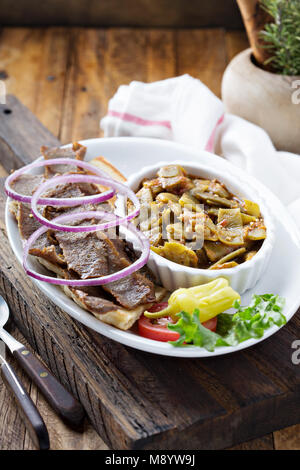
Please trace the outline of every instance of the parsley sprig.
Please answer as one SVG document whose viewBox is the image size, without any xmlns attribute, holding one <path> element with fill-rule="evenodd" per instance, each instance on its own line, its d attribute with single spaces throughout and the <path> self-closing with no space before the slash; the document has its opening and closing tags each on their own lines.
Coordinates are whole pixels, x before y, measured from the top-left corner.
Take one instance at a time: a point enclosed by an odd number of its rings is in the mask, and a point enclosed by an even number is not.
<svg viewBox="0 0 300 470">
<path fill-rule="evenodd" d="M 217 333 L 213 332 L 203 326 L 199 319 L 199 310 L 195 308 L 193 316 L 183 311 L 177 314 L 179 320 L 174 324 L 167 324 L 170 330 L 178 332 L 180 336 L 178 340 L 170 342 L 173 346 L 200 346 L 213 353 L 216 347 L 223 346 L 235 346 L 240 343 L 252 338 L 258 339 L 264 336 L 264 331 L 274 325 L 280 327 L 286 323 L 286 319 L 282 312 L 284 304 L 284 299 L 278 295 L 268 294 L 262 295 L 253 295 L 252 300 L 249 306 L 241 306 L 239 301 L 236 300 L 232 306 L 237 310 L 234 314 L 223 313 L 218 316 Z"/>
</svg>

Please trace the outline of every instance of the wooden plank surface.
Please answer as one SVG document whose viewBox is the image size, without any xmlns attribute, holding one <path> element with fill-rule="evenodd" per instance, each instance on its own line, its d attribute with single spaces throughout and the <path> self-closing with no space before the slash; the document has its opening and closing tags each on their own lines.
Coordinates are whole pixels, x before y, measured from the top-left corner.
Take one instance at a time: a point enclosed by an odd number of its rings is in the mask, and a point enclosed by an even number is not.
<svg viewBox="0 0 300 470">
<path fill-rule="evenodd" d="M 62 450 L 66 449 L 81 450 L 101 450 L 107 449 L 107 447 L 89 422 L 85 420 L 83 433 L 78 433 L 72 430 L 61 421 L 49 406 L 37 389 L 31 383 L 27 377 L 20 368 L 13 358 L 10 361 L 26 388 L 35 404 L 36 404 L 46 423 L 48 428 L 51 445 L 51 450 Z M 33 450 L 34 448 L 18 412 L 13 399 L 1 380 L 0 385 L 0 450 L 21 450 L 19 449 Z M 16 326 L 12 325 L 10 331 L 14 337 L 23 343 L 30 349 L 29 345 Z"/>
<path fill-rule="evenodd" d="M 225 37 L 225 31 L 221 29 L 216 30 L 214 29 L 205 30 L 182 30 L 177 33 L 177 74 L 180 75 L 184 73 L 188 73 L 194 77 L 199 79 L 213 91 L 216 95 L 220 97 L 220 85 L 223 73 L 225 69 L 227 61 Z"/>
<path fill-rule="evenodd" d="M 184 73 L 189 73 L 203 80 L 216 94 L 220 95 L 220 80 L 227 61 L 248 45 L 242 33 L 221 30 L 193 31 L 111 29 L 69 29 L 57 28 L 39 29 L 2 29 L 0 40 L 0 76 L 5 77 L 8 91 L 17 95 L 37 116 L 50 131 L 64 142 L 101 135 L 97 123 L 105 113 L 107 102 L 120 84 L 129 83 L 132 79 L 150 81 Z M 89 425 L 82 436 L 64 427 L 47 406 L 34 387 L 26 380 L 31 396 L 38 404 L 46 420 L 54 448 L 105 448 L 105 444 Z M 14 405 L 8 398 L 1 384 L 0 393 L 6 411 L 0 415 L 0 448 L 30 448 L 31 444 L 23 426 L 18 420 Z M 240 448 L 272 448 L 274 439 L 275 448 L 300 448 L 300 426 L 295 426 L 264 437 L 242 444 Z M 232 411 L 247 400 L 247 394 L 226 396 L 226 385 L 216 395 L 223 394 L 222 403 L 232 403 Z M 211 393 L 214 389 L 214 380 L 210 376 L 210 367 L 204 367 L 198 374 L 200 382 L 211 383 Z M 127 363 L 128 374 L 134 374 L 134 352 Z M 188 373 L 195 375 L 196 364 L 191 360 L 188 366 Z M 136 381 L 140 380 L 139 372 L 136 372 Z M 144 380 L 151 381 L 151 376 L 145 376 Z M 274 385 L 271 385 L 270 393 L 274 393 Z M 115 352 L 109 349 L 112 359 Z M 162 365 L 156 360 L 158 369 Z M 2 168 L 1 174 L 6 174 Z"/>
<path fill-rule="evenodd" d="M 225 26 L 229 28 L 242 28 L 242 22 L 236 2 L 231 0 L 211 0 L 207 1 L 199 0 L 125 0 L 103 0 L 99 1 L 73 0 L 43 0 L 42 5 L 39 0 L 18 0 L 11 9 L 11 0 L 0 0 L 0 7 L 2 24 L 15 25 L 62 25 L 103 26 L 116 26 L 177 27 L 194 27 Z"/>
</svg>

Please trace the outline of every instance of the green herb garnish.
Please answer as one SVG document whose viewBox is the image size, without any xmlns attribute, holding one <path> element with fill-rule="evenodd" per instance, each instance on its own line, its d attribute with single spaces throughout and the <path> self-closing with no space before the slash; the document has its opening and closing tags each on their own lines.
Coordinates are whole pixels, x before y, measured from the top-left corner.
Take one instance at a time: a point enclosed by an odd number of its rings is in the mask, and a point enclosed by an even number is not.
<svg viewBox="0 0 300 470">
<path fill-rule="evenodd" d="M 181 337 L 176 341 L 169 342 L 174 346 L 186 346 L 190 345 L 202 347 L 211 352 L 213 352 L 217 346 L 234 346 L 242 342 L 252 338 L 260 338 L 264 336 L 264 331 L 274 325 L 281 326 L 286 323 L 286 319 L 282 312 L 285 300 L 277 295 L 268 294 L 262 295 L 253 295 L 252 300 L 249 306 L 242 307 L 237 299 L 232 306 L 237 310 L 234 314 L 223 313 L 218 316 L 217 333 L 213 332 L 203 326 L 199 319 L 199 310 L 195 308 L 193 316 L 183 311 L 178 313 L 179 321 L 175 324 L 168 323 L 168 328 L 179 333 Z"/>
</svg>

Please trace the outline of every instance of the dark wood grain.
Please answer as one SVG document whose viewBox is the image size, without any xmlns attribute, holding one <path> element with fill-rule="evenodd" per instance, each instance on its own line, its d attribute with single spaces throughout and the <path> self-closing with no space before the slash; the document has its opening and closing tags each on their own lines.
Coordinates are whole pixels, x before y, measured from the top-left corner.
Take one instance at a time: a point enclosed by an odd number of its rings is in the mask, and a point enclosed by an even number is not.
<svg viewBox="0 0 300 470">
<path fill-rule="evenodd" d="M 253 439 L 249 441 L 245 442 L 242 443 L 228 449 L 229 450 L 274 450 L 274 445 L 272 432 L 260 438 Z"/>
<path fill-rule="evenodd" d="M 300 369 L 291 362 L 291 343 L 300 336 L 300 323 L 297 314 L 287 325 L 274 336 L 244 352 L 236 353 L 228 356 L 203 359 L 176 359 L 151 355 L 125 347 L 95 333 L 72 319 L 44 296 L 24 273 L 22 268 L 15 260 L 3 229 L 0 234 L 0 292 L 7 300 L 11 308 L 15 322 L 58 379 L 80 400 L 93 424 L 108 446 L 115 449 L 152 449 L 225 448 L 299 422 Z M 34 155 L 38 154 L 39 138 L 26 142 L 32 134 L 24 131 L 25 140 L 16 139 L 26 147 L 31 147 Z M 34 134 L 39 135 L 39 125 L 37 121 Z"/>
<path fill-rule="evenodd" d="M 125 0 L 88 0 L 43 0 L 42 5 L 39 0 L 18 0 L 12 9 L 10 0 L 0 0 L 1 24 L 16 25 L 62 25 L 103 26 L 146 26 L 150 27 L 165 26 L 185 27 L 224 26 L 231 28 L 241 27 L 242 24 L 238 9 L 234 1 L 230 0 L 212 0 L 208 1 L 198 0 Z"/>
<path fill-rule="evenodd" d="M 43 419 L 35 405 L 26 391 L 10 365 L 5 362 L 1 366 L 1 376 L 8 389 L 14 398 L 20 414 L 33 441 L 37 449 L 42 450 L 48 450 L 50 445 L 48 432 Z"/>
<path fill-rule="evenodd" d="M 274 446 L 276 450 L 299 450 L 300 424 L 294 426 L 288 427 L 273 433 L 274 439 Z"/>
<path fill-rule="evenodd" d="M 49 434 L 51 445 L 51 450 L 64 450 L 68 449 L 77 450 L 105 450 L 108 448 L 87 419 L 84 422 L 84 432 L 76 432 L 64 423 L 53 410 L 36 387 L 30 380 L 27 375 L 20 367 L 12 355 L 7 354 L 6 359 L 13 367 L 28 393 L 40 412 L 46 424 Z M 11 393 L 8 391 L 0 377 L 0 450 L 22 450 L 20 449 L 32 450 L 36 449 L 32 440 L 25 426 Z M 27 348 L 32 352 L 32 348 L 13 322 L 10 322 L 9 327 L 10 333 Z"/>
<path fill-rule="evenodd" d="M 39 156 L 39 150 L 41 145 L 57 145 L 59 142 L 37 119 L 33 114 L 12 95 L 7 95 L 5 105 L 0 104 L 0 161 L 3 167 L 8 171 L 12 170 L 29 163 Z M 39 131 L 37 135 L 36 131 L 37 127 Z"/>
<path fill-rule="evenodd" d="M 220 96 L 220 84 L 224 70 L 226 66 L 226 52 L 225 31 L 221 29 L 215 30 L 216 29 L 193 30 L 179 30 L 177 36 L 177 75 L 188 73 L 193 77 L 198 78 L 213 91 L 216 95 Z"/>
<path fill-rule="evenodd" d="M 45 366 L 45 365 L 41 363 L 37 357 L 30 352 L 26 347 L 14 351 L 13 354 L 21 366 L 31 378 L 37 387 L 38 387 L 54 410 L 56 411 L 64 422 L 73 428 L 78 430 L 83 428 L 84 410 L 80 404 L 61 384 Z"/>
</svg>

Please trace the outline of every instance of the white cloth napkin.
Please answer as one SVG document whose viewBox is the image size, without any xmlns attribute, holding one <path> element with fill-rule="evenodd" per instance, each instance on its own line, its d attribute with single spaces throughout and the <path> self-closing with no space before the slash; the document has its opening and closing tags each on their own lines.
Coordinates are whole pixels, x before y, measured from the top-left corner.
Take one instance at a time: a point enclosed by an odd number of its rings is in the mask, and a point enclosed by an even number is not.
<svg viewBox="0 0 300 470">
<path fill-rule="evenodd" d="M 152 137 L 172 140 L 197 149 L 205 149 L 217 153 L 245 170 L 260 180 L 267 186 L 289 207 L 300 228 L 300 155 L 276 151 L 267 133 L 261 128 L 239 117 L 224 113 L 223 103 L 204 85 L 198 80 L 188 75 L 177 77 L 148 84 L 134 81 L 129 86 L 122 85 L 109 102 L 108 113 L 101 121 L 101 126 L 106 137 L 113 136 L 135 136 Z"/>
</svg>

